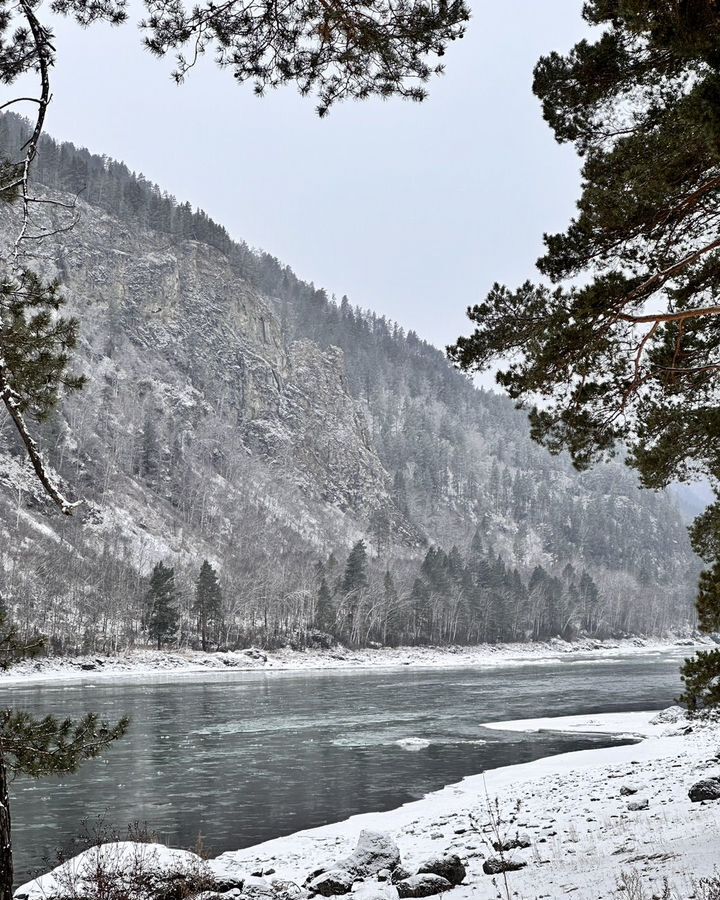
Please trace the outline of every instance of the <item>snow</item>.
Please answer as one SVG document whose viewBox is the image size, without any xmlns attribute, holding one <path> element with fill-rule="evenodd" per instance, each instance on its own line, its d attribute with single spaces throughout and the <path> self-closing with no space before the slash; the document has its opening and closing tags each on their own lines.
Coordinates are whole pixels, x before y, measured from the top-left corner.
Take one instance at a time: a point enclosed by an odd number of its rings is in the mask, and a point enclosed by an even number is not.
<svg viewBox="0 0 720 900">
<path fill-rule="evenodd" d="M 599 900 L 616 896 L 621 871 L 637 871 L 644 880 L 648 897 L 661 888 L 664 875 L 681 898 L 691 895 L 690 878 L 710 875 L 720 860 L 720 803 L 691 804 L 686 792 L 698 778 L 719 772 L 720 725 L 694 725 L 690 734 L 684 734 L 687 722 L 670 725 L 653 724 L 657 712 L 636 712 L 586 718 L 578 716 L 530 721 L 530 730 L 552 730 L 567 733 L 630 733 L 646 736 L 641 743 L 558 755 L 477 775 L 389 812 L 355 816 L 346 821 L 270 841 L 250 848 L 224 854 L 210 863 L 217 872 L 251 871 L 272 865 L 279 878 L 302 882 L 309 871 L 346 854 L 354 845 L 361 829 L 388 831 L 398 843 L 404 865 L 411 869 L 429 855 L 456 852 L 469 867 L 466 882 L 449 895 L 455 900 L 497 897 L 491 878 L 482 873 L 482 861 L 493 853 L 488 844 L 488 806 L 498 801 L 505 834 L 511 837 L 519 830 L 532 836 L 532 848 L 512 852 L 514 857 L 527 861 L 527 868 L 507 875 L 513 896 L 524 898 L 556 898 L 570 893 L 578 900 Z M 648 799 L 648 811 L 631 812 L 629 802 Z M 491 723 L 495 729 L 520 730 L 520 722 Z M 619 793 L 625 783 L 639 787 L 638 793 L 629 798 Z M 480 824 L 476 831 L 471 816 Z"/>
<path fill-rule="evenodd" d="M 104 844 L 87 850 L 42 876 L 18 888 L 14 895 L 15 900 L 48 900 L 72 887 L 74 896 L 83 894 L 82 889 L 85 883 L 92 885 L 94 875 L 100 872 L 116 877 L 123 873 L 152 872 L 157 875 L 179 871 L 191 871 L 203 866 L 202 859 L 191 852 L 168 847 L 157 843 L 142 843 L 130 841 L 124 841 Z"/>
<path fill-rule="evenodd" d="M 640 738 L 662 734 L 667 727 L 667 723 L 655 723 L 659 713 L 635 712 L 626 712 L 587 716 L 570 716 L 559 719 L 551 717 L 521 720 L 513 720 L 496 723 L 486 723 L 485 727 L 495 730 L 531 733 L 550 732 L 572 734 L 599 734 L 636 737 Z"/>
<path fill-rule="evenodd" d="M 464 884 L 452 890 L 452 900 L 477 900 L 504 895 L 482 871 L 482 860 L 490 855 L 489 809 L 498 804 L 502 840 L 520 831 L 530 835 L 532 847 L 511 852 L 528 866 L 507 876 L 514 897 L 553 899 L 570 894 L 577 900 L 602 900 L 617 897 L 620 872 L 636 872 L 643 879 L 647 897 L 661 894 L 663 876 L 681 900 L 692 895 L 691 879 L 709 875 L 720 861 L 720 803 L 691 804 L 687 789 L 700 778 L 720 773 L 720 723 L 658 720 L 658 712 L 627 713 L 488 723 L 494 730 L 549 730 L 566 733 L 633 734 L 643 737 L 640 743 L 563 754 L 475 775 L 392 811 L 359 815 L 342 822 L 309 830 L 222 855 L 207 863 L 218 876 L 241 876 L 252 872 L 273 870 L 272 878 L 302 884 L 309 872 L 353 852 L 362 829 L 388 832 L 400 847 L 403 865 L 412 870 L 428 857 L 457 852 L 469 870 Z M 17 896 L 41 898 L 31 882 Z M 647 811 L 631 811 L 630 803 L 648 800 Z M 620 794 L 622 786 L 632 786 L 637 792 L 630 797 Z"/>
<path fill-rule="evenodd" d="M 558 639 L 544 642 L 453 647 L 409 647 L 349 650 L 340 646 L 329 650 L 293 650 L 261 651 L 253 649 L 225 652 L 135 650 L 112 656 L 48 657 L 25 661 L 0 674 L 0 686 L 54 681 L 114 679 L 185 678 L 199 675 L 251 671 L 296 671 L 391 668 L 396 667 L 437 668 L 468 667 L 490 668 L 542 663 L 553 664 L 560 660 L 599 661 L 635 655 L 676 653 L 681 658 L 708 644 L 688 645 L 684 642 L 651 641 L 636 638 L 612 642 L 587 640 L 569 643 Z"/>
</svg>

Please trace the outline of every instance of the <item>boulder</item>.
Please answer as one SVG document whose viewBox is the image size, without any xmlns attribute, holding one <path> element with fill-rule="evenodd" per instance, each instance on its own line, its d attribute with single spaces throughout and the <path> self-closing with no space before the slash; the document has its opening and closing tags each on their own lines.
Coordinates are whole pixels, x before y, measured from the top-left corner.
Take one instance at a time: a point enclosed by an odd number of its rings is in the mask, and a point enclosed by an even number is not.
<svg viewBox="0 0 720 900">
<path fill-rule="evenodd" d="M 243 900 L 275 900 L 275 891 L 271 883 L 263 878 L 254 876 L 250 876 L 245 879 L 241 893 Z"/>
<path fill-rule="evenodd" d="M 503 859 L 499 857 L 492 857 L 483 862 L 483 872 L 488 875 L 496 875 L 511 871 L 517 871 L 525 867 L 528 864 L 524 861 L 509 859 Z"/>
<path fill-rule="evenodd" d="M 526 833 L 518 833 L 515 837 L 506 839 L 501 842 L 492 842 L 493 849 L 497 852 L 507 852 L 516 849 L 524 849 L 531 846 L 531 839 Z"/>
<path fill-rule="evenodd" d="M 328 866 L 320 866 L 311 871 L 306 877 L 304 884 L 308 885 L 316 878 L 328 870 Z"/>
<path fill-rule="evenodd" d="M 400 853 L 397 845 L 388 833 L 365 830 L 361 830 L 356 848 L 349 856 L 335 863 L 335 867 L 346 872 L 350 872 L 360 877 L 365 877 L 376 874 L 385 869 L 392 871 L 400 864 Z"/>
<path fill-rule="evenodd" d="M 92 847 L 46 874 L 18 888 L 14 896 L 18 900 L 36 900 L 65 895 L 67 883 L 72 883 L 74 892 L 79 896 L 91 896 L 96 889 L 98 873 L 110 873 L 115 880 L 127 881 L 131 892 L 140 880 L 145 884 L 167 894 L 182 884 L 186 887 L 200 875 L 201 880 L 213 884 L 213 873 L 206 863 L 195 854 L 156 843 L 122 841 L 108 843 Z"/>
<path fill-rule="evenodd" d="M 433 857 L 424 861 L 418 868 L 417 874 L 434 874 L 446 879 L 452 885 L 459 885 L 464 879 L 466 875 L 466 870 L 459 856 L 455 854 Z"/>
<path fill-rule="evenodd" d="M 693 802 L 711 801 L 720 799 L 720 777 L 712 777 L 702 780 L 693 785 L 688 792 L 689 799 Z"/>
<path fill-rule="evenodd" d="M 675 705 L 667 708 L 663 710 L 650 720 L 650 725 L 673 724 L 683 721 L 687 718 L 687 711 L 682 707 Z"/>
<path fill-rule="evenodd" d="M 452 889 L 453 886 L 447 879 L 435 874 L 426 873 L 428 874 L 417 874 L 398 882 L 396 886 L 399 898 L 420 898 L 435 895 Z"/>
<path fill-rule="evenodd" d="M 333 869 L 319 875 L 308 884 L 308 888 L 312 893 L 327 897 L 346 894 L 351 891 L 355 879 L 354 875 L 347 871 L 340 869 Z"/>
<path fill-rule="evenodd" d="M 393 884 L 396 884 L 400 881 L 404 880 L 408 878 L 413 874 L 400 863 L 392 872 L 391 879 Z"/>
<path fill-rule="evenodd" d="M 233 890 L 242 891 L 245 881 L 245 877 L 240 875 L 235 876 L 229 873 L 224 872 L 221 874 L 214 874 L 214 883 L 213 890 L 218 893 L 222 894 Z"/>
<path fill-rule="evenodd" d="M 278 879 L 273 879 L 272 884 L 276 900 L 302 900 L 308 896 L 306 891 L 295 882 Z"/>
<path fill-rule="evenodd" d="M 391 885 L 386 883 L 368 882 L 358 882 L 355 886 L 348 900 L 398 900 L 398 892 L 396 888 Z"/>
<path fill-rule="evenodd" d="M 620 796 L 628 796 L 636 794 L 640 788 L 634 786 L 628 785 L 623 785 L 620 789 Z"/>
<path fill-rule="evenodd" d="M 649 800 L 646 798 L 644 798 L 629 802 L 627 807 L 629 811 L 640 811 L 645 810 L 649 808 Z"/>
</svg>

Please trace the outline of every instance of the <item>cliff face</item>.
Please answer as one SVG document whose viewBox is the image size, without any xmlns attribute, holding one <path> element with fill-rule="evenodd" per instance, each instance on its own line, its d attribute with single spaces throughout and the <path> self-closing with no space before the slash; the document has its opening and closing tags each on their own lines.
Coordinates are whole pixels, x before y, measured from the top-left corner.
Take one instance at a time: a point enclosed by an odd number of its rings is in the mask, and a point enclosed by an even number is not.
<svg viewBox="0 0 720 900">
<path fill-rule="evenodd" d="M 78 223 L 70 232 L 43 242 L 41 263 L 46 274 L 61 277 L 69 313 L 82 320 L 81 344 L 77 365 L 88 377 L 87 389 L 67 401 L 45 437 L 62 434 L 62 450 L 52 458 L 70 484 L 82 489 L 97 522 L 143 504 L 142 522 L 153 521 L 161 553 L 170 535 L 194 525 L 195 512 L 186 510 L 187 493 L 219 492 L 214 505 L 227 503 L 217 519 L 237 519 L 233 495 L 251 493 L 254 504 L 314 548 L 347 543 L 366 530 L 370 517 L 379 513 L 392 525 L 398 543 L 416 546 L 423 536 L 392 501 L 390 477 L 377 456 L 361 404 L 348 393 L 343 352 L 335 347 L 321 349 L 309 340 L 288 341 L 267 302 L 239 276 L 221 252 L 196 241 L 175 242 L 149 229 L 133 229 L 96 208 L 80 202 Z M 200 528 L 199 544 L 212 543 L 212 536 Z M 12 472 L 7 468 L 5 482 L 9 489 Z M 10 220 L 4 219 L 5 233 L 10 234 Z M 28 490 L 40 499 L 29 481 Z"/>
</svg>

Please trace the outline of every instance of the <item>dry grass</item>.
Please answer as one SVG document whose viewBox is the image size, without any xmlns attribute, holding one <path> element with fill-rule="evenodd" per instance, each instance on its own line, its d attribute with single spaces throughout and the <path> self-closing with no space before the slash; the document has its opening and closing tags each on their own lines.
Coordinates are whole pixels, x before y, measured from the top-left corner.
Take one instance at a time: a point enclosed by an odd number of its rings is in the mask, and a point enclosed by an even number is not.
<svg viewBox="0 0 720 900">
<path fill-rule="evenodd" d="M 666 877 L 663 881 L 662 893 L 650 893 L 643 881 L 641 874 L 636 870 L 622 871 L 617 886 L 617 896 L 629 900 L 720 900 L 720 873 L 707 877 L 699 879 L 692 877 L 686 878 L 686 883 L 691 885 L 691 893 L 677 893 L 670 884 Z"/>
<path fill-rule="evenodd" d="M 57 887 L 46 894 L 46 900 L 188 900 L 214 887 L 215 881 L 202 859 L 184 858 L 158 865 L 162 851 L 158 849 L 158 837 L 144 825 L 135 822 L 122 835 L 110 829 L 101 818 L 89 825 L 84 823 L 82 833 L 74 843 L 72 854 L 59 852 L 54 865 L 62 867 L 56 874 Z M 80 869 L 70 861 L 80 852 L 87 852 L 84 864 Z M 203 847 L 200 839 L 197 856 L 202 856 Z"/>
</svg>

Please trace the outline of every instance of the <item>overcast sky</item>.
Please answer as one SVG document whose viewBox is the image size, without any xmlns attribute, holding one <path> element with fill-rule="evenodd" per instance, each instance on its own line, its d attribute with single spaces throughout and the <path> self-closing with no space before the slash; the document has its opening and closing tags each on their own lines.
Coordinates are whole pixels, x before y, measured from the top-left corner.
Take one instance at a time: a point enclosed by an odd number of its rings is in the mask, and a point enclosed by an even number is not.
<svg viewBox="0 0 720 900">
<path fill-rule="evenodd" d="M 500 4 L 476 1 L 466 40 L 452 45 L 446 57 L 446 74 L 430 83 L 430 98 L 421 105 L 398 100 L 342 104 L 320 121 L 311 98 L 301 98 L 292 87 L 258 98 L 206 58 L 180 88 L 170 81 L 171 61 L 158 61 L 143 50 L 136 26 L 80 28 L 64 21 L 56 24 L 58 58 L 47 130 L 55 137 L 119 159 L 182 200 L 203 208 L 235 237 L 274 254 L 305 279 L 396 320 L 441 347 L 467 329 L 464 307 L 482 297 L 495 280 L 517 283 L 532 274 L 543 231 L 562 229 L 572 213 L 578 190 L 578 166 L 571 148 L 556 145 L 531 92 L 532 68 L 539 55 L 553 49 L 566 50 L 582 35 L 581 0 L 506 0 Z"/>
</svg>

